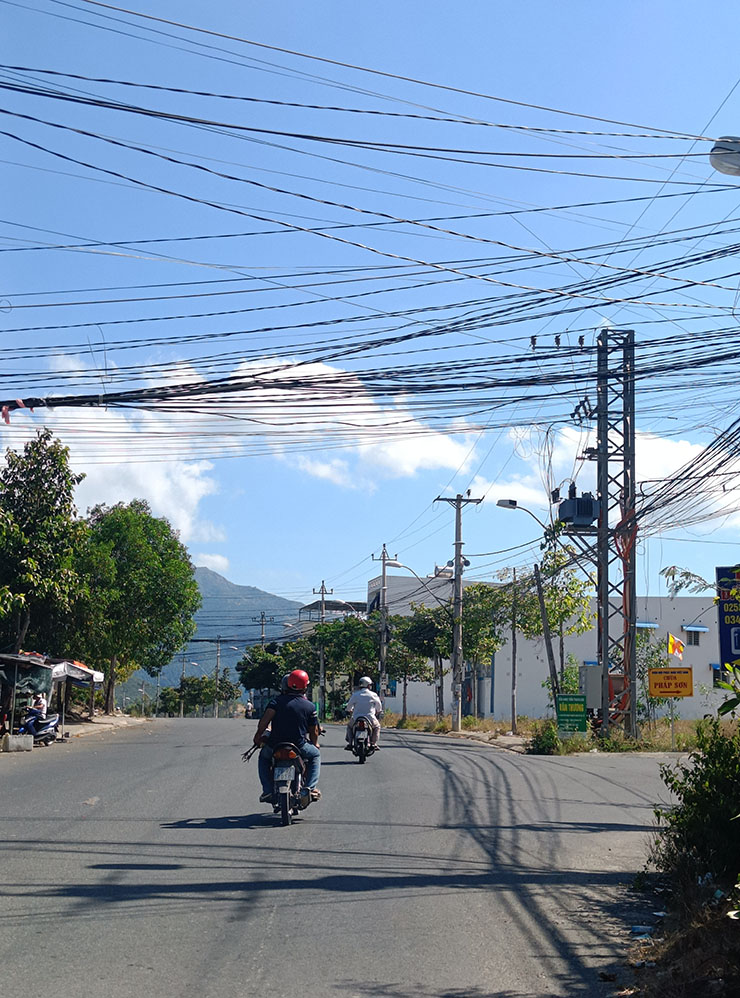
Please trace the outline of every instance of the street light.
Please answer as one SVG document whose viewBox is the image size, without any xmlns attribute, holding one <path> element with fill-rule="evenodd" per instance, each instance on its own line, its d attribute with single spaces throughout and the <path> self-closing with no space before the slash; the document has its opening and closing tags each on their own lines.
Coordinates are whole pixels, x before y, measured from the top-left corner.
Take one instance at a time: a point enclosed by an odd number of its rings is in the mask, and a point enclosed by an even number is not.
<svg viewBox="0 0 740 998">
<path fill-rule="evenodd" d="M 733 136 L 725 136 L 719 138 L 712 147 L 709 155 L 710 163 L 714 169 L 723 174 L 736 177 L 740 176 L 740 138 Z"/>
<path fill-rule="evenodd" d="M 421 584 L 438 603 L 446 609 L 448 609 L 447 603 L 439 599 L 437 595 L 417 573 L 408 566 L 394 559 L 386 561 L 386 567 L 404 569 L 410 572 Z M 447 582 L 453 583 L 454 579 L 452 577 L 443 579 Z"/>
</svg>

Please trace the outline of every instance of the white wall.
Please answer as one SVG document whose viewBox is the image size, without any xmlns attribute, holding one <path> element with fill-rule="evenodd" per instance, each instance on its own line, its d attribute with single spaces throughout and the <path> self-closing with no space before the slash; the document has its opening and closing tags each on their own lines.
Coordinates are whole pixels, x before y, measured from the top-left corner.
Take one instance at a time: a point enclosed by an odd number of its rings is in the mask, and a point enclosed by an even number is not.
<svg viewBox="0 0 740 998">
<path fill-rule="evenodd" d="M 693 720 L 714 712 L 723 698 L 722 691 L 713 689 L 713 663 L 719 663 L 718 612 L 711 596 L 685 596 L 672 599 L 665 597 L 639 597 L 637 601 L 637 622 L 658 625 L 650 630 L 657 641 L 665 643 L 669 631 L 685 643 L 683 661 L 675 660 L 670 664 L 693 667 L 694 695 L 676 701 L 677 716 Z M 540 718 L 548 714 L 547 693 L 542 684 L 549 674 L 543 640 L 529 641 L 517 636 L 517 714 Z M 479 681 L 479 704 L 484 715 L 503 720 L 511 719 L 511 650 L 508 642 L 495 656 L 493 671 L 493 710 L 490 704 L 491 678 Z M 389 613 L 411 613 L 411 602 L 431 605 L 433 601 L 416 579 L 387 575 Z M 565 654 L 571 653 L 579 663 L 595 662 L 597 657 L 596 632 L 594 628 L 584 634 L 565 637 Z M 428 684 L 410 683 L 408 695 L 409 713 L 433 714 L 435 710 L 434 688 Z M 699 632 L 699 646 L 688 645 L 688 633 L 681 629 L 686 623 L 708 627 L 707 632 Z M 449 580 L 424 579 L 443 599 L 451 590 Z M 396 698 L 387 698 L 388 709 L 400 712 L 402 691 L 399 684 Z M 445 710 L 451 705 L 451 676 L 445 675 Z M 381 582 L 377 579 L 371 581 L 367 589 L 377 591 Z M 554 654 L 559 662 L 557 641 Z"/>
</svg>

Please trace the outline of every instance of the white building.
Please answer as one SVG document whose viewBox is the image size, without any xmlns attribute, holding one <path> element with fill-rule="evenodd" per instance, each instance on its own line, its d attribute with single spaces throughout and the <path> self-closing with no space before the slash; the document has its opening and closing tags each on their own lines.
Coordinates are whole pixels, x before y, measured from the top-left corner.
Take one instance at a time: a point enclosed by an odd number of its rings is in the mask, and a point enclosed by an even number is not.
<svg viewBox="0 0 740 998">
<path fill-rule="evenodd" d="M 650 630 L 664 646 L 669 632 L 684 642 L 683 660 L 674 659 L 670 664 L 693 667 L 693 696 L 680 699 L 676 705 L 678 716 L 692 720 L 714 712 L 723 698 L 723 691 L 713 685 L 719 674 L 718 613 L 711 596 L 637 597 L 637 627 L 642 630 Z M 548 713 L 548 696 L 543 684 L 549 674 L 543 640 L 530 641 L 517 634 L 517 714 L 542 718 Z M 445 576 L 430 576 L 421 580 L 387 573 L 387 599 L 388 614 L 410 615 L 412 604 L 434 606 L 436 596 L 444 603 L 452 598 L 452 578 Z M 486 675 L 478 678 L 476 695 L 479 715 L 503 720 L 511 717 L 511 648 L 507 642 L 495 655 Z M 589 632 L 565 637 L 564 650 L 575 658 L 579 665 L 596 664 L 597 654 L 595 625 Z M 408 712 L 415 714 L 434 714 L 434 691 L 431 685 L 410 682 L 408 692 Z M 379 577 L 368 582 L 368 607 L 376 606 L 382 582 Z M 474 697 L 471 681 L 467 679 L 462 711 L 470 713 Z M 446 712 L 451 704 L 451 676 L 446 662 L 444 701 Z M 394 697 L 386 697 L 387 708 L 400 712 L 402 691 L 399 684 Z M 555 658 L 559 665 L 558 646 Z"/>
</svg>

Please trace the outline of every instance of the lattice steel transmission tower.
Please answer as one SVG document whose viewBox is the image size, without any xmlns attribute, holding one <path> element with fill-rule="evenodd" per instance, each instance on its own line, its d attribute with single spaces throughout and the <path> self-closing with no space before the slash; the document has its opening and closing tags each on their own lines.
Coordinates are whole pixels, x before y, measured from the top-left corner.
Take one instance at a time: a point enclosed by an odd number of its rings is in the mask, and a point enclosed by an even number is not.
<svg viewBox="0 0 740 998">
<path fill-rule="evenodd" d="M 626 733 L 634 738 L 637 734 L 636 615 L 635 574 L 637 526 L 635 511 L 635 403 L 634 330 L 601 329 L 597 338 L 597 446 L 586 449 L 585 456 L 597 462 L 598 521 L 596 527 L 571 527 L 565 532 L 597 567 L 598 657 L 602 683 L 602 733 L 607 736 L 610 724 L 624 721 Z"/>
</svg>

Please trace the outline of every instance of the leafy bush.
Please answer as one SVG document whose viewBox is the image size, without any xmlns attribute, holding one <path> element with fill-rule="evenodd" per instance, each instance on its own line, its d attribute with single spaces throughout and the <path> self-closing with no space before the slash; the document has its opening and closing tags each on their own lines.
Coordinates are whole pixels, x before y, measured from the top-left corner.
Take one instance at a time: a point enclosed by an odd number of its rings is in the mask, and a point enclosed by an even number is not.
<svg viewBox="0 0 740 998">
<path fill-rule="evenodd" d="M 461 722 L 461 727 L 465 730 L 473 730 L 479 727 L 479 719 L 474 716 L 471 715 L 462 717 Z"/>
<path fill-rule="evenodd" d="M 588 752 L 594 748 L 594 740 L 589 733 L 573 733 L 570 737 L 560 740 L 560 749 L 559 754 L 566 755 Z"/>
<path fill-rule="evenodd" d="M 700 723 L 697 732 L 697 749 L 691 753 L 688 761 L 661 767 L 661 778 L 677 799 L 676 805 L 654 810 L 659 826 L 650 853 L 650 861 L 656 869 L 668 875 L 680 901 L 688 907 L 701 895 L 700 885 L 729 888 L 737 882 L 740 866 L 740 729 L 725 734 L 717 719 Z"/>
<path fill-rule="evenodd" d="M 526 751 L 531 754 L 552 755 L 559 755 L 562 751 L 562 743 L 558 736 L 556 724 L 550 720 L 539 723 L 534 723 L 532 736 L 526 747 Z"/>
<path fill-rule="evenodd" d="M 434 733 L 445 733 L 451 731 L 451 724 L 448 718 L 438 720 L 434 719 L 426 723 L 423 730 Z"/>
</svg>

